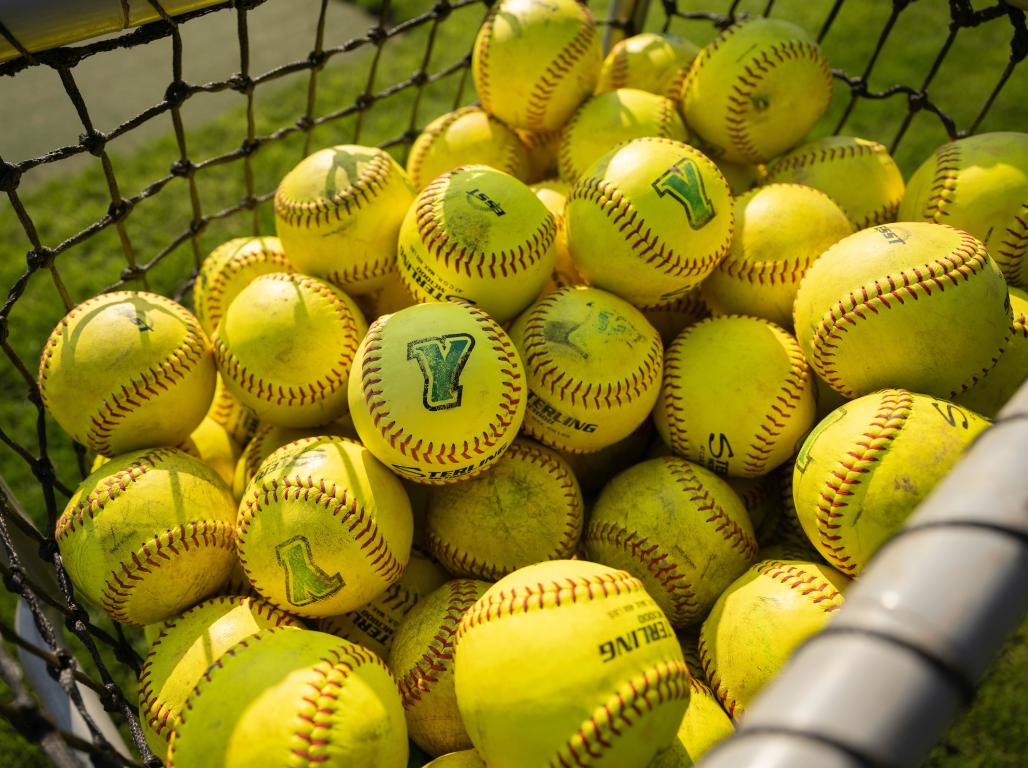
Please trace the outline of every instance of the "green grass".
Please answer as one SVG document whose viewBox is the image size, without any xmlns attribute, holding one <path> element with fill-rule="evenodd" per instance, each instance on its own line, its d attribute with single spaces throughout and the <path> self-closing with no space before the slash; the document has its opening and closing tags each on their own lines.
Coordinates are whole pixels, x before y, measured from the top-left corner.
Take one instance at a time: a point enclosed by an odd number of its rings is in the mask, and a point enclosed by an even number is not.
<svg viewBox="0 0 1028 768">
<path fill-rule="evenodd" d="M 973 704 L 936 750 L 928 764 L 942 767 L 1023 765 L 1028 757 L 1028 738 L 1023 727 L 1022 683 L 1028 670 L 1028 624 L 1009 643 Z M 1007 32 L 1003 24 L 963 31 L 930 93 L 964 128 L 969 125 L 1006 60 Z M 110 201 L 99 162 L 85 172 L 32 188 L 22 197 L 45 245 L 53 246 L 102 217 Z M 895 83 L 919 84 L 946 34 L 946 3 L 923 0 L 913 4 L 894 33 L 870 82 L 873 91 Z M 147 263 L 188 225 L 192 212 L 187 181 L 175 179 L 159 194 L 141 203 L 124 222 L 138 262 Z M 34 272 L 10 316 L 9 343 L 33 373 L 43 341 L 65 311 L 61 292 L 49 271 Z M 74 304 L 114 283 L 125 263 L 117 231 L 112 227 L 58 257 L 56 264 L 62 286 Z M 847 2 L 824 46 L 833 64 L 855 74 L 861 70 L 892 3 Z M 313 132 L 312 147 L 355 141 L 373 145 L 401 135 L 409 125 L 415 90 L 409 89 L 378 102 L 365 118 L 358 137 L 354 117 L 323 124 Z M 115 141 L 108 147 L 123 196 L 133 195 L 164 174 L 179 155 L 173 135 L 169 135 L 124 155 Z M 367 82 L 373 51 L 370 47 L 332 59 L 319 75 L 318 115 L 352 104 Z M 260 136 L 295 122 L 305 110 L 307 75 L 300 73 L 256 91 L 256 132 Z M 36 453 L 35 412 L 25 404 L 25 381 L 6 358 L 0 358 L 0 423 L 6 433 Z M 429 29 L 428 25 L 386 43 L 376 74 L 375 91 L 409 78 L 420 66 Z M 245 137 L 243 97 L 239 106 L 189 134 L 189 153 L 194 162 L 237 148 Z M 438 71 L 461 58 L 468 50 L 484 10 L 478 5 L 456 12 L 439 27 L 429 71 Z M 905 110 L 902 96 L 859 104 L 844 132 L 890 143 Z M 202 210 L 208 214 L 236 204 L 245 191 L 240 163 L 202 170 L 196 177 Z M 302 157 L 303 137 L 297 133 L 285 140 L 263 146 L 252 158 L 257 193 L 268 191 Z M 24 270 L 29 245 L 10 206 L 0 206 L 0 285 L 12 286 Z M 923 113 L 915 119 L 896 157 L 907 175 L 946 137 L 935 116 Z M 34 519 L 46 525 L 42 495 L 26 464 L 7 450 L 0 453 L 0 471 Z M 188 241 L 149 271 L 145 288 L 170 295 L 195 266 L 197 256 Z M 453 106 L 459 75 L 425 88 L 416 122 L 419 127 Z M 1025 124 L 1024 106 L 1016 100 L 1017 83 L 1011 83 L 980 130 L 1010 129 Z M 250 213 L 213 223 L 199 237 L 200 258 L 221 241 L 253 231 Z M 72 448 L 52 422 L 48 427 L 50 453 L 62 481 L 70 488 L 77 484 L 78 472 Z M 775 12 L 816 32 L 830 4 L 795 0 L 779 0 Z M 0 720 L 0 765 L 34 765 L 40 754 L 12 737 L 8 725 Z M 814 132 L 819 136 L 832 131 L 848 98 L 848 88 L 838 83 L 830 112 Z M 711 39 L 710 25 L 675 20 L 670 28 L 701 43 Z M 430 8 L 431 0 L 402 0 L 391 4 L 395 21 Z M 274 232 L 272 208 L 265 204 L 257 213 L 259 231 Z M 648 28 L 658 28 L 662 19 L 659 3 L 652 4 Z M 723 3 L 681 2 L 683 10 L 728 6 Z M 759 13 L 766 2 L 750 0 L 741 9 Z M 376 12 L 381 5 L 378 0 L 363 0 L 359 4 Z M 0 609 L 8 613 L 12 600 L 2 592 Z M 462 102 L 475 99 L 469 81 Z M 134 693 L 131 681 L 121 674 L 129 697 Z M 402 147 L 393 151 L 402 160 Z"/>
</svg>

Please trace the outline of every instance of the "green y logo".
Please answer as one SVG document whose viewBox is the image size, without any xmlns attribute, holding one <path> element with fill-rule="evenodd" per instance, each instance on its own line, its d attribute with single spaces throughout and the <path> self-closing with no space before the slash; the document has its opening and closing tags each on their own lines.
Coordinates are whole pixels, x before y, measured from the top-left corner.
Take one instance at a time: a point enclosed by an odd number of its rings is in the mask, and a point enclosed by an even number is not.
<svg viewBox="0 0 1028 768">
<path fill-rule="evenodd" d="M 683 158 L 673 165 L 651 184 L 660 197 L 669 195 L 681 204 L 685 210 L 691 228 L 699 230 L 714 218 L 716 212 L 705 190 L 702 178 L 695 163 L 687 158 Z"/>
<path fill-rule="evenodd" d="M 330 576 L 313 561 L 312 552 L 308 539 L 300 534 L 276 545 L 276 557 L 285 572 L 287 598 L 291 605 L 301 606 L 310 604 L 332 595 L 344 586 L 345 582 L 339 573 Z"/>
<path fill-rule="evenodd" d="M 420 339 L 409 342 L 407 350 L 407 360 L 417 360 L 424 379 L 423 404 L 428 411 L 435 411 L 460 407 L 463 387 L 459 384 L 459 379 L 474 347 L 474 337 L 465 333 L 455 333 L 435 337 Z"/>
</svg>

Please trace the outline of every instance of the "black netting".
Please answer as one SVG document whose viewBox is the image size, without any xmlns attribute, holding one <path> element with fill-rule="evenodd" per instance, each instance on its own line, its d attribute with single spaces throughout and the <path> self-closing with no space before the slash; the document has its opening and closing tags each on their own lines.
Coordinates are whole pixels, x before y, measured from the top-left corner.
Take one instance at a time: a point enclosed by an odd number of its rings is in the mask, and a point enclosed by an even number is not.
<svg viewBox="0 0 1028 768">
<path fill-rule="evenodd" d="M 74 597 L 52 534 L 59 512 L 87 468 L 86 455 L 45 418 L 35 378 L 35 362 L 46 335 L 63 313 L 93 293 L 125 287 L 153 290 L 182 299 L 205 253 L 227 237 L 274 231 L 270 202 L 281 174 L 318 145 L 369 142 L 389 149 L 401 160 L 420 129 L 441 111 L 471 102 L 470 44 L 491 0 L 385 0 L 372 8 L 374 21 L 364 33 L 328 29 L 329 0 L 299 4 L 317 17 L 308 54 L 258 73 L 252 65 L 250 17 L 267 0 L 234 0 L 172 18 L 158 0 L 148 0 L 161 20 L 94 42 L 30 53 L 0 20 L 0 35 L 23 55 L 0 65 L 0 77 L 22 78 L 34 71 L 49 70 L 66 94 L 78 124 L 79 140 L 26 159 L 0 158 L 0 187 L 10 204 L 0 209 L 0 264 L 9 287 L 0 312 L 3 402 L 0 492 L 0 569 L 6 589 L 26 607 L 43 643 L 27 641 L 15 628 L 13 597 L 0 611 L 0 674 L 9 691 L 0 713 L 58 765 L 72 765 L 72 749 L 87 754 L 95 765 L 160 765 L 141 737 L 131 688 L 140 663 L 141 639 L 82 607 Z M 929 0 L 724 2 L 615 2 L 594 12 L 606 18 L 607 42 L 642 29 L 675 31 L 702 43 L 741 15 L 801 16 L 835 63 L 835 51 L 856 52 L 835 71 L 837 90 L 824 132 L 853 132 L 867 109 L 860 131 L 899 152 L 916 122 L 931 115 L 936 125 L 920 131 L 932 146 L 916 148 L 905 161 L 906 170 L 939 142 L 989 128 L 1023 129 L 1028 123 L 1024 59 L 1028 53 L 1025 12 L 1001 1 L 948 0 L 948 26 L 935 30 L 918 21 Z M 97 126 L 77 73 L 96 57 L 170 44 L 169 78 L 161 100 L 114 126 Z M 222 79 L 201 83 L 187 81 L 183 29 L 234 13 L 239 68 Z M 30 694 L 12 647 L 43 661 L 86 723 L 87 740 L 59 729 Z M 988 27 L 989 61 L 999 62 L 984 89 L 946 88 L 946 62 L 972 30 Z M 194 104 L 218 93 L 238 93 L 240 129 L 233 139 L 214 145 L 207 130 L 189 129 L 184 114 Z M 137 167 L 130 187 L 118 172 L 124 161 L 111 150 L 135 131 L 161 121 L 170 126 L 175 141 L 153 144 L 152 173 L 139 185 Z M 89 715 L 76 682 L 96 693 L 133 741 L 139 760 L 118 754 Z M 77 183 L 41 196 L 33 176 L 61 177 L 61 169 L 88 155 L 95 159 L 66 173 Z M 832 40 L 838 19 L 857 12 L 867 18 L 859 41 Z M 887 63 L 917 58 L 916 79 L 894 82 Z M 1019 121 L 1002 126 L 987 125 L 989 113 L 1004 99 Z M 294 113 L 280 115 L 281 87 L 284 82 L 300 96 Z M 5 132 L 19 131 L 23 116 L 4 110 Z M 349 80 L 325 96 L 326 81 L 344 70 Z M 232 200 L 208 194 L 214 184 L 236 195 Z M 80 207 L 98 213 L 78 227 L 83 216 L 67 213 Z M 921 37 L 942 40 L 926 54 Z M 392 63 L 412 56 L 413 66 L 403 70 Z"/>
</svg>

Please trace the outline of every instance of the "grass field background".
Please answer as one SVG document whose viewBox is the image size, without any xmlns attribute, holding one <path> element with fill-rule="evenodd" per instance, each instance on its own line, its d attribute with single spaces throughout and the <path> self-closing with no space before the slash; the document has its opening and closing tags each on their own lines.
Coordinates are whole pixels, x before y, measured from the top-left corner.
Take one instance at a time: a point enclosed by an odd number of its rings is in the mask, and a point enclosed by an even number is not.
<svg viewBox="0 0 1028 768">
<path fill-rule="evenodd" d="M 1028 631 L 1024 627 L 1010 642 L 974 703 L 932 755 L 930 766 L 1020 766 L 1028 763 L 1028 728 L 1024 727 L 1023 685 L 1028 676 Z M 26 176 L 20 193 L 45 245 L 54 246 L 104 216 L 111 199 L 98 161 L 89 158 L 65 175 L 49 172 Z M 970 125 L 1008 58 L 1009 27 L 1001 22 L 962 31 L 929 93 L 962 129 Z M 873 92 L 899 82 L 919 86 L 947 34 L 948 6 L 942 0 L 918 0 L 902 15 L 869 81 Z M 147 262 L 187 226 L 193 214 L 186 180 L 174 179 L 159 194 L 140 203 L 124 223 L 139 262 Z M 9 314 L 10 343 L 33 372 L 43 341 L 65 311 L 61 293 L 49 271 L 32 274 L 25 293 Z M 60 256 L 56 264 L 64 291 L 76 303 L 114 283 L 125 263 L 117 232 L 110 227 Z M 194 163 L 238 147 L 245 137 L 246 116 L 243 96 L 220 94 L 216 107 L 203 102 L 212 95 L 202 94 L 187 102 L 183 110 L 191 116 L 188 149 Z M 860 74 L 890 13 L 891 1 L 846 2 L 823 44 L 833 66 Z M 113 141 L 109 149 L 122 194 L 129 197 L 164 175 L 179 155 L 168 115 L 163 129 L 152 129 L 145 140 Z M 312 148 L 351 141 L 374 145 L 401 135 L 410 126 L 415 89 L 408 89 L 378 101 L 366 115 L 356 137 L 357 121 L 352 117 L 326 124 L 314 130 Z M 364 90 L 375 50 L 368 46 L 332 59 L 320 74 L 316 114 L 325 114 L 349 104 Z M 256 91 L 256 133 L 261 136 L 294 122 L 304 113 L 308 74 L 294 74 Z M 433 25 L 429 23 L 388 41 L 378 62 L 373 91 L 381 91 L 410 77 L 421 65 Z M 0 422 L 5 432 L 36 453 L 35 412 L 26 405 L 24 380 L 6 358 L 0 358 Z M 434 51 L 427 68 L 435 73 L 460 60 L 468 51 L 485 9 L 478 4 L 455 11 L 434 29 Z M 890 143 L 906 111 L 905 96 L 861 101 L 843 132 Z M 208 214 L 236 204 L 246 192 L 240 163 L 209 168 L 196 175 L 202 209 Z M 269 191 L 302 156 L 303 136 L 294 134 L 286 140 L 265 145 L 252 157 L 257 193 Z M 1022 66 L 978 130 L 1023 130 L 1028 121 L 1028 66 Z M 24 271 L 28 243 L 11 207 L 0 203 L 0 286 L 11 287 Z M 907 176 L 947 136 L 935 115 L 917 114 L 895 157 Z M 41 493 L 26 464 L 7 450 L 1 450 L 0 471 L 32 518 L 45 525 Z M 195 266 L 195 254 L 187 242 L 149 271 L 145 288 L 171 295 Z M 419 127 L 454 105 L 460 73 L 424 88 L 415 125 Z M 803 0 L 778 0 L 773 15 L 792 20 L 816 33 L 832 3 Z M 252 233 L 252 215 L 248 213 L 211 224 L 200 237 L 201 257 L 226 238 Z M 50 454 L 64 483 L 74 488 L 79 476 L 74 453 L 55 425 L 49 424 Z M 0 719 L 0 765 L 32 765 L 42 757 L 11 734 L 8 724 Z M 849 97 L 849 87 L 837 82 L 832 107 L 814 135 L 831 134 Z M 714 36 L 711 24 L 673 19 L 671 30 L 703 44 Z M 400 0 L 391 4 L 394 23 L 431 9 L 430 0 Z M 365 33 L 360 16 L 329 29 L 328 46 Z M 8 117 L 4 131 L 30 130 L 39 115 Z M 274 233 L 273 213 L 269 204 L 257 211 L 261 232 Z M 679 2 L 681 10 L 727 9 L 723 2 Z M 663 11 L 655 2 L 647 20 L 648 30 L 663 27 Z M 228 77 L 239 67 L 232 57 L 223 57 L 224 71 L 211 77 Z M 759 14 L 767 1 L 742 2 L 739 9 Z M 316 1 L 296 0 L 296 13 L 314 12 Z M 469 77 L 461 103 L 476 99 Z M 364 10 L 378 14 L 381 5 L 364 0 Z M 8 617 L 11 603 L 6 593 L 0 607 Z M 186 59 L 206 54 L 186 47 Z M 602 17 L 606 10 L 593 1 L 593 9 Z M 131 71 L 119 71 L 116 77 L 131 78 Z M 402 146 L 392 150 L 402 160 Z M 223 43 L 235 47 L 234 36 Z"/>
</svg>

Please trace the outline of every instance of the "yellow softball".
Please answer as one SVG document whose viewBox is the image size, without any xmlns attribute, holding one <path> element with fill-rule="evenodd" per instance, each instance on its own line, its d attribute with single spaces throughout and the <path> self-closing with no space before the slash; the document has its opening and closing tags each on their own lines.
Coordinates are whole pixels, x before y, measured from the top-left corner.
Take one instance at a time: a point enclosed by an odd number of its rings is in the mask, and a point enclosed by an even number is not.
<svg viewBox="0 0 1028 768">
<path fill-rule="evenodd" d="M 81 482 L 56 525 L 56 538 L 65 567 L 78 593 L 119 622 L 140 626 L 166 620 L 214 592 L 228 576 L 235 561 L 235 504 L 227 487 L 214 470 L 176 448 L 160 448 L 117 455 Z"/>
<path fill-rule="evenodd" d="M 744 504 L 723 479 L 679 457 L 664 457 L 641 462 L 617 475 L 604 488 L 592 508 L 583 539 L 583 554 L 587 559 L 629 571 L 639 577 L 674 627 L 682 627 L 702 620 L 722 591 L 752 563 L 758 547 Z"/>
<path fill-rule="evenodd" d="M 910 179 L 899 210 L 899 219 L 905 221 L 927 221 L 946 224 L 965 230 L 983 242 L 1011 286 L 1028 287 L 1028 146 L 1028 133 L 997 132 L 966 137 L 943 145 L 921 165 Z"/>
<path fill-rule="evenodd" d="M 472 57 L 472 72 L 477 92 L 484 109 L 514 128 L 538 132 L 551 131 L 558 128 L 569 118 L 581 101 L 594 91 L 602 60 L 601 39 L 593 16 L 586 6 L 573 0 L 500 0 L 491 9 L 476 37 Z"/>
<path fill-rule="evenodd" d="M 710 310 L 699 288 L 680 296 L 670 303 L 641 308 L 643 315 L 659 333 L 666 349 L 680 333 L 688 327 L 710 316 Z"/>
<path fill-rule="evenodd" d="M 558 179 L 549 179 L 532 185 L 531 189 L 553 215 L 556 226 L 556 233 L 554 243 L 554 264 L 552 274 L 543 291 L 547 293 L 558 288 L 583 284 L 582 278 L 574 264 L 567 242 L 567 234 L 564 213 L 567 198 L 571 189 L 570 185 Z"/>
<path fill-rule="evenodd" d="M 375 459 L 371 452 L 350 439 L 327 436 L 299 439 L 271 453 L 252 480 L 240 504 L 237 521 L 237 547 L 239 559 L 255 590 L 275 605 L 302 616 L 317 617 L 336 615 L 360 608 L 377 597 L 401 577 L 409 558 L 414 527 L 409 500 L 399 480 Z"/>
<path fill-rule="evenodd" d="M 719 158 L 714 162 L 725 178 L 734 196 L 739 196 L 749 191 L 763 182 L 766 176 L 765 166 L 732 162 Z M 702 152 L 704 147 L 699 146 Z"/>
<path fill-rule="evenodd" d="M 528 166 L 528 183 L 535 183 L 556 176 L 557 170 L 558 155 L 562 126 L 551 131 L 539 132 L 521 130 L 515 131 L 526 149 Z"/>
<path fill-rule="evenodd" d="M 576 182 L 594 162 L 621 143 L 635 138 L 658 137 L 684 142 L 688 140 L 688 132 L 678 113 L 675 103 L 668 97 L 632 88 L 621 88 L 589 98 L 576 112 L 563 127 L 558 157 L 560 177 L 570 183 Z"/>
<path fill-rule="evenodd" d="M 459 297 L 476 304 L 501 323 L 512 318 L 539 295 L 553 268 L 557 222 L 528 186 L 506 173 L 483 165 L 461 167 L 435 178 L 420 193 L 404 219 L 399 238 L 398 255 L 400 275 L 411 294 L 420 301 L 443 301 Z"/>
<path fill-rule="evenodd" d="M 822 420 L 806 439 L 796 459 L 793 480 L 793 495 L 797 517 L 811 542 L 828 562 L 846 575 L 858 576 L 877 550 L 900 529 L 910 513 L 952 467 L 975 438 L 990 424 L 986 419 L 951 403 L 899 389 L 886 389 L 847 403 Z"/>
<path fill-rule="evenodd" d="M 285 427 L 309 427 L 329 423 L 346 412 L 346 388 L 354 353 L 367 328 L 363 315 L 351 298 L 335 286 L 306 275 L 274 273 L 256 278 L 239 295 L 225 314 L 213 338 L 215 359 L 226 386 L 232 395 L 252 410 L 260 420 Z"/>
<path fill-rule="evenodd" d="M 276 237 L 245 237 L 232 239 L 216 247 L 204 260 L 197 274 L 193 289 L 193 304 L 197 319 L 208 336 L 214 332 L 221 318 L 238 293 L 258 276 L 274 272 L 295 272 L 294 268 L 286 257 L 280 240 Z"/>
<path fill-rule="evenodd" d="M 727 712 L 734 718 L 740 717 L 762 687 L 780 671 L 792 653 L 802 642 L 822 629 L 843 603 L 843 592 L 849 583 L 848 579 L 829 567 L 801 561 L 764 560 L 752 566 L 723 593 L 702 626 L 698 649 L 705 676 Z"/>
<path fill-rule="evenodd" d="M 645 421 L 657 396 L 663 355 L 660 336 L 635 307 L 614 295 L 595 288 L 561 288 L 538 301 L 517 319 L 510 333 L 525 365 L 529 393 L 524 428 L 526 433 L 556 450 L 572 452 L 594 452 L 626 437 Z"/>
<path fill-rule="evenodd" d="M 527 181 L 529 170 L 527 149 L 514 131 L 479 107 L 466 106 L 440 116 L 428 124 L 413 143 L 407 161 L 407 174 L 416 188 L 421 188 L 438 176 L 459 166 L 473 164 L 487 165 L 509 174 L 523 181 Z"/>
<path fill-rule="evenodd" d="M 474 749 L 468 749 L 443 755 L 425 764 L 424 768 L 486 768 L 486 764 Z"/>
<path fill-rule="evenodd" d="M 325 617 L 318 621 L 317 629 L 361 645 L 386 659 L 391 650 L 398 628 L 414 606 L 427 595 L 446 582 L 447 574 L 440 565 L 414 547 L 404 574 L 378 597 L 357 610 L 336 616 Z"/>
<path fill-rule="evenodd" d="M 237 463 L 243 450 L 222 425 L 207 416 L 191 434 L 188 441 L 191 449 L 187 452 L 195 455 L 217 472 L 227 487 L 231 487 Z"/>
<path fill-rule="evenodd" d="M 811 36 L 803 29 L 779 19 L 753 18 L 738 23 L 723 32 L 696 57 L 684 86 L 682 104 L 685 121 L 704 141 L 713 156 L 734 162 L 763 163 L 783 153 L 805 137 L 828 107 L 832 89 L 832 74 L 830 66 Z"/>
<path fill-rule="evenodd" d="M 325 278 L 352 294 L 368 293 L 381 286 L 396 268 L 395 242 L 403 217 L 414 198 L 414 187 L 404 170 L 384 150 L 354 145 L 340 145 L 315 152 L 303 160 L 283 178 L 277 189 L 274 202 L 277 232 L 288 258 L 300 271 Z"/>
<path fill-rule="evenodd" d="M 215 765 L 225 768 L 250 768 L 268 765 L 317 765 L 326 768 L 349 768 L 353 766 L 374 766 L 378 768 L 406 768 L 409 750 L 403 712 L 395 681 L 381 659 L 366 649 L 331 635 L 302 629 L 268 628 L 247 637 L 226 650 L 197 683 L 185 703 L 170 740 L 167 768 Z"/>
<path fill-rule="evenodd" d="M 885 387 L 899 387 L 946 398 L 967 388 L 996 362 L 1010 337 L 1011 313 L 1006 284 L 999 268 L 980 241 L 963 231 L 925 221 L 884 225 L 858 232 L 833 245 L 809 269 L 796 296 L 794 311 L 795 332 L 812 367 L 827 383 L 849 399 Z"/>
<path fill-rule="evenodd" d="M 700 283 L 712 271 L 730 247 L 734 205 L 729 187 L 717 167 L 704 155 L 688 145 L 667 139 L 639 138 L 614 149 L 591 166 L 573 188 L 565 213 L 569 248 L 579 270 L 591 284 L 619 295 L 640 307 L 670 303 Z"/>
<path fill-rule="evenodd" d="M 95 296 L 72 309 L 58 324 L 45 343 L 40 360 L 38 383 L 43 404 L 60 427 L 72 438 L 95 452 L 108 456 L 150 446 L 180 444 L 201 423 L 212 400 L 216 375 L 210 343 L 195 317 L 177 303 L 158 294 L 124 291 Z"/>
<path fill-rule="evenodd" d="M 689 699 L 689 674 L 670 623 L 639 580 L 624 572 L 586 561 L 552 561 L 523 568 L 499 581 L 466 613 L 456 634 L 455 680 L 458 705 L 472 742 L 490 768 L 587 763 L 598 768 L 645 768 L 658 751 L 672 743 Z"/>
<path fill-rule="evenodd" d="M 787 329 L 791 324 L 793 305 L 802 278 L 813 262 L 828 248 L 852 233 L 852 227 L 844 212 L 824 192 L 797 184 L 773 184 L 753 190 L 736 199 L 734 232 L 729 252 L 702 285 L 703 298 L 715 314 L 747 314 L 761 317 Z"/>
<path fill-rule="evenodd" d="M 434 489 L 428 501 L 427 537 L 432 552 L 452 574 L 494 581 L 522 567 L 545 560 L 566 559 L 576 554 L 583 527 L 584 507 L 580 488 L 569 465 L 556 453 L 528 440 L 517 439 L 492 469 L 469 481 Z"/>
<path fill-rule="evenodd" d="M 633 88 L 668 97 L 676 101 L 680 99 L 682 86 L 693 61 L 701 49 L 690 41 L 677 35 L 645 33 L 622 39 L 611 48 L 601 67 L 596 93 L 602 93 L 621 88 Z"/>
<path fill-rule="evenodd" d="M 214 597 L 196 605 L 181 615 L 154 626 L 157 634 L 141 668 L 138 693 L 140 720 L 147 742 L 160 758 L 165 756 L 171 732 L 177 722 L 186 698 L 208 669 L 223 653 L 240 640 L 271 627 L 302 627 L 300 621 L 260 599 L 242 596 Z"/>
<path fill-rule="evenodd" d="M 410 737 L 419 747 L 432 756 L 470 748 L 472 744 L 461 718 L 454 687 L 453 666 L 454 637 L 465 614 L 491 586 L 488 582 L 465 579 L 457 579 L 446 583 L 421 600 L 408 615 L 398 629 L 388 662 L 398 680 Z"/>
<path fill-rule="evenodd" d="M 259 426 L 259 421 L 254 411 L 238 401 L 226 387 L 220 374 L 218 374 L 213 398 L 206 417 L 221 425 L 232 438 L 240 445 L 245 445 L 252 439 Z"/>
<path fill-rule="evenodd" d="M 349 405 L 354 424 L 363 444 L 396 473 L 417 483 L 438 484 L 471 478 L 495 463 L 514 439 L 524 418 L 526 395 L 525 376 L 521 361 L 506 332 L 482 310 L 463 302 L 418 305 L 375 320 L 357 353 L 349 386 Z"/>
<path fill-rule="evenodd" d="M 989 418 L 994 418 L 1002 407 L 1013 395 L 1028 377 L 1028 292 L 1015 288 L 1009 288 L 1013 315 L 1010 340 L 995 366 L 975 382 L 968 390 L 954 398 L 955 402 Z"/>
<path fill-rule="evenodd" d="M 829 136 L 806 143 L 767 164 L 765 184 L 790 183 L 806 185 L 822 191 L 838 204 L 856 230 L 896 221 L 897 212 L 904 193 L 904 182 L 901 172 L 885 146 L 877 142 L 848 136 Z"/>
<path fill-rule="evenodd" d="M 813 423 L 815 406 L 810 371 L 795 338 L 767 320 L 742 316 L 726 316 L 702 321 L 684 330 L 667 351 L 661 392 L 654 411 L 654 420 L 663 440 L 674 452 L 723 475 L 746 477 L 763 475 L 785 462 Z"/>
</svg>

